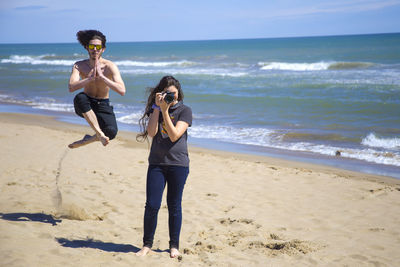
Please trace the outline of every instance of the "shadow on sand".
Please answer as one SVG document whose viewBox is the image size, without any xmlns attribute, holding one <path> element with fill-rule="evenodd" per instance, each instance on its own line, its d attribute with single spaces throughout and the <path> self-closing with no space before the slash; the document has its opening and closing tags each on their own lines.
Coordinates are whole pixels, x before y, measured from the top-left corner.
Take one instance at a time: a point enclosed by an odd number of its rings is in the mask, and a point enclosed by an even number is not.
<svg viewBox="0 0 400 267">
<path fill-rule="evenodd" d="M 55 238 L 58 243 L 63 247 L 76 248 L 89 248 L 98 249 L 109 252 L 118 252 L 127 253 L 132 252 L 136 253 L 141 249 L 133 245 L 123 244 L 117 244 L 108 242 L 104 242 L 97 240 L 90 239 L 82 240 L 71 240 L 64 238 Z M 55 219 L 52 215 L 48 215 L 43 213 L 0 213 L 0 218 L 4 220 L 13 221 L 31 221 L 51 224 L 54 226 L 63 221 L 59 219 Z M 153 251 L 158 253 L 162 253 L 169 252 L 169 250 L 154 249 Z"/>
<path fill-rule="evenodd" d="M 56 238 L 57 242 L 61 245 L 65 247 L 76 248 L 89 248 L 98 249 L 109 252 L 123 252 L 125 253 L 132 252 L 136 253 L 141 249 L 137 247 L 132 245 L 123 244 L 107 243 L 100 241 L 91 239 L 83 240 L 70 240 L 63 238 Z"/>
<path fill-rule="evenodd" d="M 56 219 L 51 215 L 49 215 L 42 213 L 0 213 L 0 218 L 4 220 L 15 221 L 30 221 L 46 223 L 52 224 L 54 226 L 58 224 L 56 223 L 61 223 L 62 220 Z"/>
</svg>

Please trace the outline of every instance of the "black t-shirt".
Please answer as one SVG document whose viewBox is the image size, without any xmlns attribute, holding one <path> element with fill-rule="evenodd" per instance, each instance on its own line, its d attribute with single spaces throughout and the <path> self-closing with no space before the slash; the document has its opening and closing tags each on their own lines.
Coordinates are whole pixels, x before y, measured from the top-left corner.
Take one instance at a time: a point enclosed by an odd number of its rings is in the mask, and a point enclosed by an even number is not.
<svg viewBox="0 0 400 267">
<path fill-rule="evenodd" d="M 189 167 L 189 161 L 187 145 L 187 131 L 175 142 L 171 141 L 166 130 L 165 130 L 163 118 L 160 111 L 159 120 L 159 124 L 157 134 L 153 138 L 150 153 L 148 160 L 150 165 L 171 165 Z M 192 122 L 192 112 L 191 108 L 185 105 L 181 101 L 169 108 L 169 115 L 175 127 L 178 121 L 182 121 L 187 122 L 190 128 Z"/>
</svg>

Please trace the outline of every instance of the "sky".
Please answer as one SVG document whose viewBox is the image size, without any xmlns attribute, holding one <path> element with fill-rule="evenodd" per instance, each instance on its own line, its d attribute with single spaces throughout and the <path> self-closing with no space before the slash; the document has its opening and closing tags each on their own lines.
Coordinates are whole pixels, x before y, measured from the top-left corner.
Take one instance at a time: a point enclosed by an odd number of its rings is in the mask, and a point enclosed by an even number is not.
<svg viewBox="0 0 400 267">
<path fill-rule="evenodd" d="M 127 0 L 97 0 L 93 1 L 77 0 L 67 0 L 63 1 L 51 0 L 0 0 L 0 43 L 55 43 L 76 42 L 75 32 L 85 29 L 98 29 L 106 35 L 108 42 L 152 41 L 231 39 L 339 35 L 400 32 L 400 0 L 279 0 L 203 0 L 199 1 L 183 0 L 151 0 L 147 1 Z"/>
</svg>

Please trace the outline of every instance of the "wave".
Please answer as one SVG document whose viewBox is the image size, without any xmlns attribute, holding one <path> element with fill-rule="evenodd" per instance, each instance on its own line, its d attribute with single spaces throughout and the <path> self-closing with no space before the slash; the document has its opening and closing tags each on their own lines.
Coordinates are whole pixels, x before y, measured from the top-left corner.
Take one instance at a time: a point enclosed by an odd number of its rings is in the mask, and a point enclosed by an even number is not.
<svg viewBox="0 0 400 267">
<path fill-rule="evenodd" d="M 239 62 L 207 63 L 187 60 L 157 61 L 116 60 L 113 63 L 122 68 L 121 72 L 137 74 L 160 73 L 165 73 L 189 75 L 203 75 L 237 77 L 244 76 L 259 75 L 260 70 L 263 74 L 265 70 L 302 71 L 346 70 L 355 69 L 364 69 L 373 66 L 373 63 L 363 62 L 326 62 L 304 63 L 272 62 L 257 62 L 258 68 L 254 68 L 254 65 Z M 50 54 L 36 56 L 28 55 L 12 55 L 7 59 L 1 59 L 0 63 L 7 64 L 20 64 L 41 65 L 64 66 L 72 66 L 78 60 L 80 60 L 85 56 L 77 54 L 69 56 Z"/>
<path fill-rule="evenodd" d="M 15 97 L 8 95 L 0 94 L 0 101 L 6 103 L 21 105 L 25 105 L 30 106 L 35 109 L 49 110 L 53 111 L 66 112 L 74 112 L 74 107 L 72 103 L 60 103 L 56 101 L 56 99 L 44 97 L 39 97 L 24 99 L 15 98 Z"/>
<path fill-rule="evenodd" d="M 0 62 L 3 63 L 20 64 L 43 65 L 51 65 L 68 66 L 72 66 L 77 60 L 81 60 L 83 58 L 79 55 L 69 56 L 58 56 L 53 54 L 47 55 L 36 56 L 24 55 L 12 55 L 7 59 L 2 59 Z M 179 61 L 153 62 L 137 61 L 125 60 L 120 61 L 114 61 L 115 64 L 119 66 L 136 67 L 166 67 L 173 66 L 182 67 L 193 66 L 199 64 L 195 62 L 185 60 Z"/>
<path fill-rule="evenodd" d="M 377 137 L 374 133 L 369 133 L 361 142 L 361 144 L 366 146 L 379 148 L 392 149 L 400 149 L 400 138 L 381 138 Z"/>
<path fill-rule="evenodd" d="M 338 70 L 355 69 L 359 69 L 368 68 L 374 65 L 373 63 L 363 62 L 339 62 L 330 64 L 328 69 L 333 70 Z"/>
<path fill-rule="evenodd" d="M 284 139 L 285 134 L 278 131 L 275 131 L 262 128 L 237 128 L 229 126 L 216 126 L 200 125 L 189 128 L 188 132 L 191 137 L 206 139 L 212 139 L 225 142 L 266 147 L 275 149 L 279 149 L 302 152 L 309 152 L 329 156 L 335 156 L 336 152 L 340 151 L 342 157 L 356 159 L 374 163 L 387 165 L 400 166 L 400 153 L 383 151 L 369 148 L 365 149 L 351 148 L 307 142 L 285 142 Z"/>
<path fill-rule="evenodd" d="M 260 70 L 278 70 L 301 71 L 311 71 L 334 70 L 342 70 L 353 69 L 366 68 L 370 67 L 374 65 L 373 63 L 355 62 L 326 62 L 304 63 L 298 63 L 276 62 L 260 62 L 256 65 L 260 66 Z"/>
<path fill-rule="evenodd" d="M 137 112 L 135 113 L 134 113 L 117 118 L 117 121 L 128 124 L 133 124 L 137 125 L 140 118 L 142 117 L 143 113 L 144 112 Z"/>
<path fill-rule="evenodd" d="M 382 164 L 387 165 L 400 166 L 400 155 L 395 153 L 390 153 L 376 150 L 372 149 L 360 149 L 340 147 L 324 145 L 319 145 L 308 143 L 297 143 L 289 145 L 280 147 L 279 148 L 291 150 L 295 151 L 310 152 L 330 156 L 334 156 L 338 150 L 341 152 L 341 157 L 354 159 L 361 160 L 373 163 Z"/>
<path fill-rule="evenodd" d="M 287 141 L 307 140 L 330 141 L 342 141 L 340 142 L 346 141 L 353 142 L 357 140 L 356 138 L 351 138 L 343 136 L 339 134 L 316 134 L 308 133 L 288 132 L 290 133 L 286 133 L 282 136 L 282 140 Z"/>
<path fill-rule="evenodd" d="M 72 104 L 58 103 L 37 102 L 30 104 L 33 105 L 33 108 L 38 109 L 49 110 L 53 111 L 66 112 L 74 112 L 74 107 Z"/>
<path fill-rule="evenodd" d="M 329 67 L 329 63 L 322 62 L 314 63 L 295 63 L 275 62 L 259 62 L 258 65 L 261 66 L 260 70 L 281 70 L 302 71 L 310 71 L 323 70 L 327 70 Z"/>
<path fill-rule="evenodd" d="M 75 53 L 72 55 L 63 55 L 49 54 L 38 56 L 42 59 L 47 60 L 58 60 L 62 59 L 73 60 L 81 60 L 81 59 L 86 57 L 87 56 L 83 54 L 79 54 Z"/>
<path fill-rule="evenodd" d="M 211 69 L 189 68 L 184 68 L 180 69 L 176 68 L 169 68 L 167 69 L 122 69 L 119 71 L 123 74 L 156 74 L 160 73 L 161 74 L 184 75 L 197 75 L 212 76 L 233 77 L 237 77 L 246 76 L 250 73 L 239 71 L 234 71 L 227 69 Z"/>
<path fill-rule="evenodd" d="M 0 62 L 3 63 L 21 64 L 42 65 L 54 65 L 67 66 L 71 66 L 77 61 L 75 60 L 56 59 L 54 60 L 44 59 L 49 56 L 48 55 L 36 56 L 25 56 L 13 55 L 8 59 L 2 59 Z"/>
<path fill-rule="evenodd" d="M 81 60 L 82 57 L 77 57 L 80 55 L 68 56 L 59 56 L 52 54 L 48 55 L 32 56 L 24 55 L 13 55 L 6 59 L 2 59 L 0 62 L 3 63 L 20 64 L 43 65 L 51 65 L 68 66 L 72 66 L 77 60 Z M 122 60 L 113 62 L 118 66 L 131 67 L 166 67 L 173 66 L 182 67 L 193 66 L 199 64 L 195 62 L 186 60 L 177 61 L 153 62 L 138 61 L 126 60 Z"/>
<path fill-rule="evenodd" d="M 237 128 L 229 126 L 215 126 L 202 125 L 189 128 L 189 134 L 194 137 L 199 138 L 206 138 L 215 139 L 228 142 L 238 143 L 249 142 L 259 144 L 263 144 L 270 143 L 274 132 L 270 130 L 261 128 Z"/>
<path fill-rule="evenodd" d="M 378 137 L 373 133 L 368 134 L 361 142 L 362 146 L 358 148 L 350 147 L 342 147 L 324 143 L 320 145 L 319 141 L 325 141 L 325 138 L 330 139 L 342 139 L 337 136 L 327 136 L 318 141 L 313 138 L 306 138 L 302 135 L 290 135 L 285 131 L 262 128 L 248 127 L 218 126 L 200 123 L 203 117 L 193 114 L 196 119 L 196 124 L 188 129 L 189 136 L 194 138 L 211 139 L 224 142 L 238 144 L 250 145 L 275 149 L 312 153 L 329 156 L 335 156 L 336 151 L 340 151 L 343 158 L 356 159 L 374 163 L 387 165 L 400 166 L 400 138 L 382 138 Z M 21 100 L 15 98 L 4 94 L 0 94 L 0 101 L 31 106 L 31 108 L 73 113 L 74 108 L 72 103 L 61 103 L 52 98 L 41 97 Z M 117 122 L 133 125 L 137 125 L 143 111 L 137 107 L 127 106 L 123 104 L 117 104 Z"/>
<path fill-rule="evenodd" d="M 123 60 L 125 61 L 115 61 L 114 63 L 119 66 L 124 66 L 143 67 L 159 67 L 178 66 L 183 66 L 181 67 L 197 65 L 198 63 L 190 61 L 185 60 L 179 61 L 156 62 L 133 61 L 127 60 Z"/>
</svg>

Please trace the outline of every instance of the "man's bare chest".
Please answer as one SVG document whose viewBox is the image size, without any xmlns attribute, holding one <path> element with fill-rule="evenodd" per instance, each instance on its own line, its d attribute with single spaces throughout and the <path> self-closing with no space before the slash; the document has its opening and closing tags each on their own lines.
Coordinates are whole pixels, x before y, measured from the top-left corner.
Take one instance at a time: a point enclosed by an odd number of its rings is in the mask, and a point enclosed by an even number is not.
<svg viewBox="0 0 400 267">
<path fill-rule="evenodd" d="M 79 73 L 81 77 L 82 78 L 86 78 L 92 75 L 95 71 L 93 67 L 92 67 L 88 64 L 82 64 L 79 68 Z M 109 67 L 105 64 L 101 64 L 100 67 L 101 72 L 107 77 L 109 78 L 112 76 Z M 95 75 L 98 76 L 98 75 L 99 74 Z M 96 71 L 97 73 L 97 70 Z"/>
</svg>

